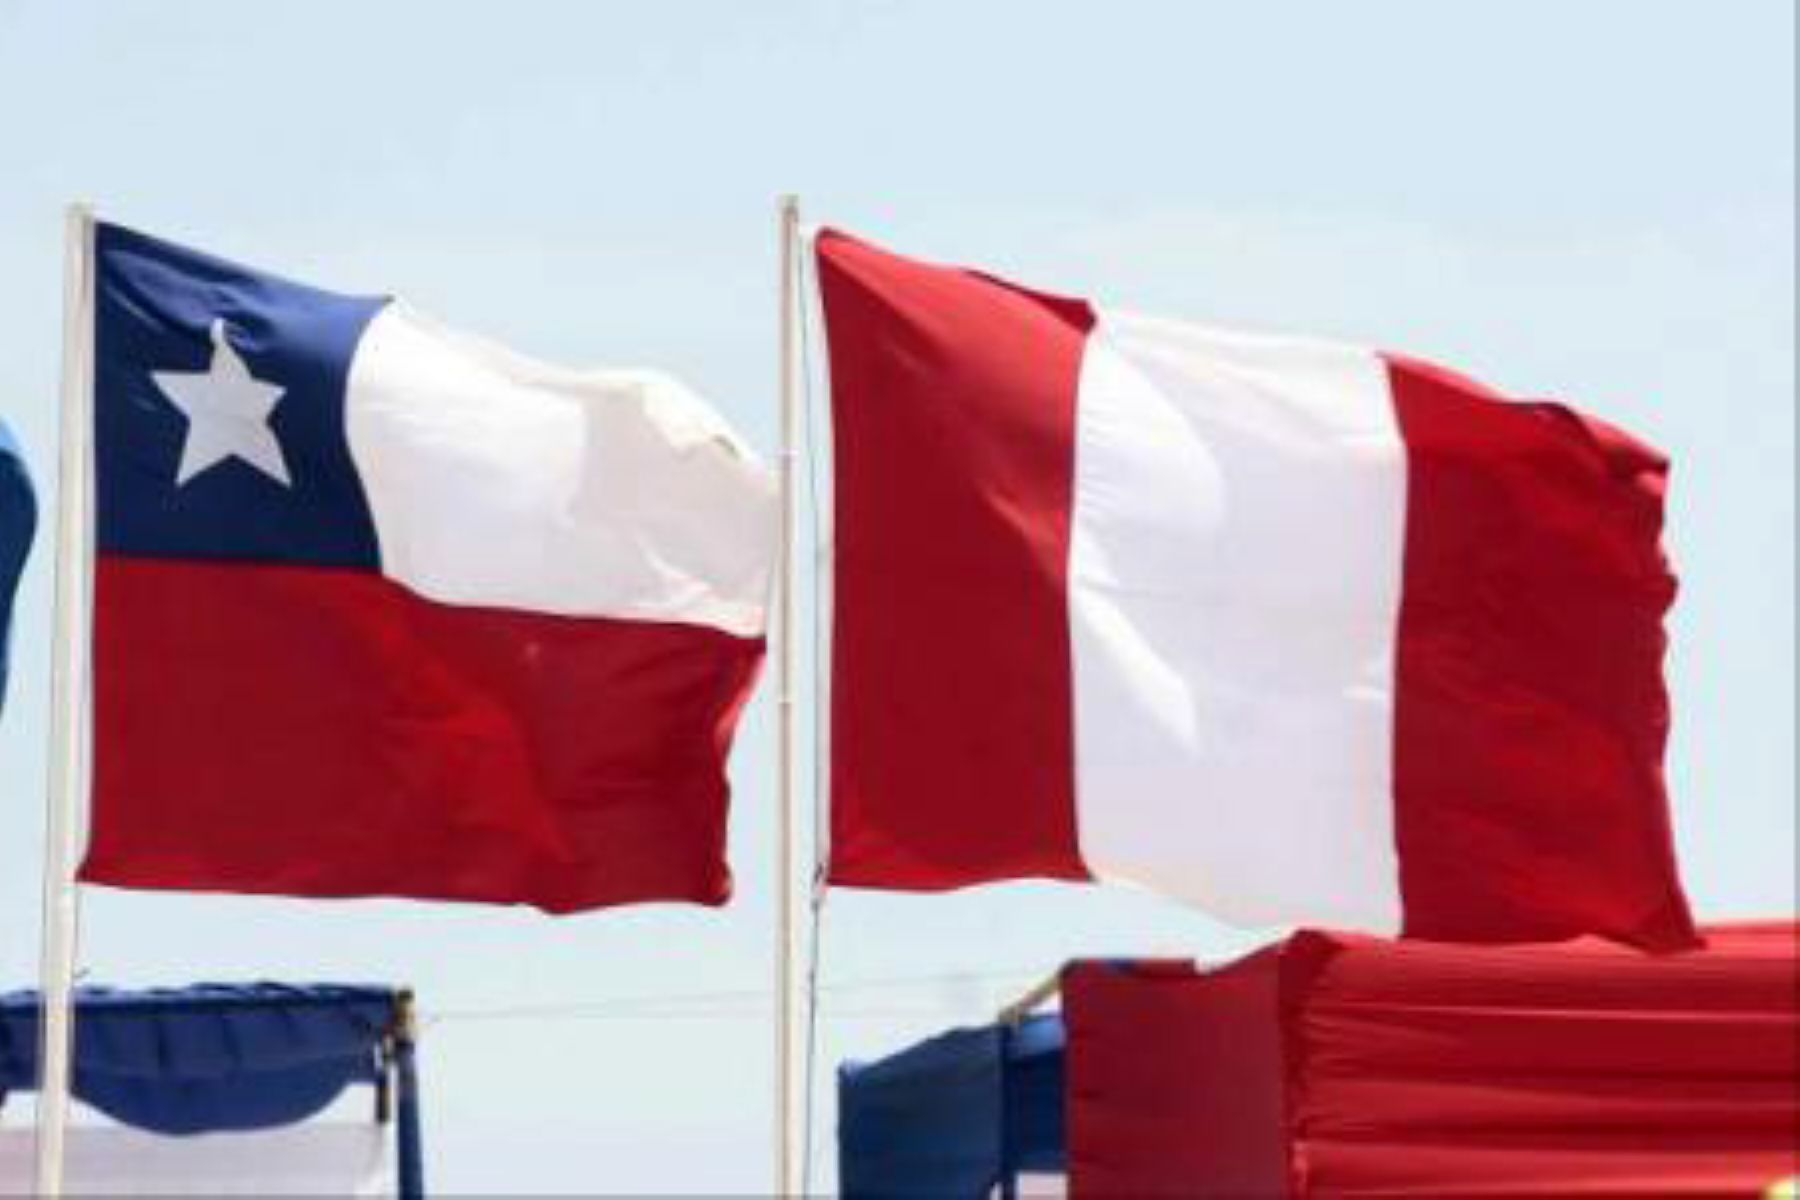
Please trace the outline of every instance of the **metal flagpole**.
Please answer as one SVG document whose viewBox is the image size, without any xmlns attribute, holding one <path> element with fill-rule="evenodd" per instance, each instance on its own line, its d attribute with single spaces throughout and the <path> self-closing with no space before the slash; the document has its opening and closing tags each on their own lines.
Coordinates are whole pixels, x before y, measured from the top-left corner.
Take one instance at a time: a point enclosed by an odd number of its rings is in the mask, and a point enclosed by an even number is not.
<svg viewBox="0 0 1800 1200">
<path fill-rule="evenodd" d="M 92 376 L 94 291 L 94 218 L 88 206 L 77 204 L 67 208 L 65 226 L 64 315 L 53 648 L 51 735 L 46 816 L 41 977 L 40 1068 L 36 1150 L 36 1192 L 44 1196 L 62 1196 L 65 1141 L 70 1099 L 74 977 L 77 953 L 79 891 L 73 875 L 80 844 L 86 777 L 84 706 L 88 690 L 90 633 Z"/>
<path fill-rule="evenodd" d="M 413 994 L 410 989 L 403 989 L 397 994 L 395 1006 L 395 1027 L 392 1033 L 392 1045 L 397 1083 L 396 1141 L 397 1145 L 397 1191 L 401 1200 L 422 1200 L 425 1193 L 420 1107 L 421 1103 L 416 1056 L 418 1023 Z"/>
<path fill-rule="evenodd" d="M 794 836 L 794 773 L 796 761 L 794 702 L 797 650 L 795 635 L 797 494 L 795 476 L 797 430 L 796 281 L 799 212 L 797 196 L 783 194 L 778 203 L 780 249 L 779 322 L 780 489 L 779 586 L 773 625 L 777 654 L 777 706 L 778 740 L 775 987 L 775 1047 L 776 1097 L 775 1195 L 783 1197 L 796 1195 L 795 1120 L 796 1099 L 795 1070 Z"/>
</svg>

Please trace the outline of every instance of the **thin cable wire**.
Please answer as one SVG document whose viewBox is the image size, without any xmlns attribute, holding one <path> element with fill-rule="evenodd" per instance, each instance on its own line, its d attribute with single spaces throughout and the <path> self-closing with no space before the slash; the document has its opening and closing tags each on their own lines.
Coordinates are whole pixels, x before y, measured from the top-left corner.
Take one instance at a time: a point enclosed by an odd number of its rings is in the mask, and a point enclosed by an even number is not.
<svg viewBox="0 0 1800 1200">
<path fill-rule="evenodd" d="M 820 976 L 826 888 L 821 877 L 815 877 L 812 890 L 810 932 L 810 947 L 807 978 L 807 1009 L 803 1063 L 804 1075 L 802 1132 L 801 1197 L 810 1197 L 814 1152 L 815 1106 L 815 1085 L 818 1041 Z"/>
<path fill-rule="evenodd" d="M 721 1009 L 702 1012 L 626 1012 L 584 1011 L 572 1013 L 537 1014 L 528 1019 L 544 1023 L 559 1022 L 637 1023 L 745 1021 L 768 1021 L 769 1014 L 766 1008 Z M 966 1016 L 966 1009 L 952 1005 L 930 1005 L 834 1009 L 830 1019 L 835 1022 L 928 1019 L 940 1021 L 947 1016 Z M 458 1027 L 488 1019 L 497 1021 L 526 1019 L 515 1014 L 499 1015 L 489 1018 L 480 1015 L 460 1014 L 451 1016 L 424 1014 L 417 1019 L 421 1030 L 431 1030 L 448 1024 Z"/>
<path fill-rule="evenodd" d="M 562 1002 L 439 1010 L 426 1015 L 427 1024 L 454 1021 L 551 1019 L 592 1016 L 634 1015 L 646 1009 L 645 1015 L 663 1015 L 676 1008 L 690 1006 L 704 1011 L 672 1015 L 686 1016 L 731 1015 L 752 1010 L 752 1006 L 769 1000 L 766 988 L 683 993 L 647 993 L 635 996 L 587 998 Z M 1020 968 L 988 972 L 945 972 L 926 975 L 881 977 L 835 983 L 817 983 L 817 991 L 828 995 L 974 984 L 1028 984 L 1042 977 L 1042 967 Z M 858 1010 L 834 1010 L 834 1018 Z"/>
</svg>

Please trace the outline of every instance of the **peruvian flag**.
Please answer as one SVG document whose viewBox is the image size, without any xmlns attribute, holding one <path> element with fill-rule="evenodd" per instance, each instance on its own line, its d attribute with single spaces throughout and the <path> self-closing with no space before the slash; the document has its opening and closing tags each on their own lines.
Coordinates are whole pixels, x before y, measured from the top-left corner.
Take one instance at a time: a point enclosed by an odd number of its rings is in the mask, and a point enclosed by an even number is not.
<svg viewBox="0 0 1800 1200">
<path fill-rule="evenodd" d="M 1661 762 L 1668 728 L 1663 619 L 1676 587 L 1660 546 L 1666 460 L 1614 427 L 1557 404 L 1513 402 L 1442 368 L 1364 348 L 1234 332 L 1124 313 L 893 255 L 828 230 L 814 243 L 830 354 L 835 485 L 831 636 L 829 881 L 843 885 L 930 891 L 1018 877 L 1132 882 L 1243 925 L 1312 924 L 1457 940 L 1551 939 L 1591 932 L 1664 949 L 1692 943 L 1693 927 L 1676 871 Z"/>
<path fill-rule="evenodd" d="M 528 904 L 559 912 L 654 899 L 720 904 L 728 897 L 726 758 L 740 710 L 759 670 L 777 517 L 773 478 L 709 406 L 672 379 L 654 372 L 560 369 L 442 327 L 400 301 L 312 289 L 111 225 L 96 229 L 95 401 L 97 528 L 93 828 L 82 879 L 117 886 L 321 896 L 383 895 Z"/>
</svg>

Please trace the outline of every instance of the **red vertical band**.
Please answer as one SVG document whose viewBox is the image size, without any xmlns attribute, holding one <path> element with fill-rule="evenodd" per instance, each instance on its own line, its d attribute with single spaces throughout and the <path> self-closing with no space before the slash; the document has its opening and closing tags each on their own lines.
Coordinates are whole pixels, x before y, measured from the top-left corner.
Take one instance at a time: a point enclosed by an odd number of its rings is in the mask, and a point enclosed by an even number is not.
<svg viewBox="0 0 1800 1200">
<path fill-rule="evenodd" d="M 969 273 L 911 262 L 828 231 L 816 243 L 832 373 L 835 474 L 835 560 L 832 640 L 830 881 L 842 885 L 929 890 L 1022 876 L 1086 878 L 1077 850 L 1073 785 L 1072 685 L 1066 590 L 1073 483 L 1075 406 L 1082 352 L 1093 317 L 1084 303 L 1040 295 Z"/>
<path fill-rule="evenodd" d="M 1667 463 L 1658 453 L 1610 427 L 1555 404 L 1503 402 L 1471 382 L 1424 364 L 1390 358 L 1390 379 L 1409 462 L 1405 571 L 1396 665 L 1395 817 L 1407 935 L 1444 940 L 1553 939 L 1594 932 L 1657 949 L 1692 944 L 1694 927 L 1678 882 L 1662 768 L 1670 712 L 1663 680 L 1664 618 L 1676 588 L 1659 543 Z"/>
</svg>

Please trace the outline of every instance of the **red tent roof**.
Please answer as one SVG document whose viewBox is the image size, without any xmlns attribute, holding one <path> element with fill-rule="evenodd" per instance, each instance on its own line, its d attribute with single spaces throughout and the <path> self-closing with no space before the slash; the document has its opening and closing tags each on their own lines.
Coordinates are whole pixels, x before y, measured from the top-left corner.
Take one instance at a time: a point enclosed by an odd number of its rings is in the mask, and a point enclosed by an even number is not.
<svg viewBox="0 0 1800 1200">
<path fill-rule="evenodd" d="M 1075 1194 L 1514 1195 L 1754 1195 L 1800 1170 L 1800 929 L 1793 922 L 1712 927 L 1703 950 L 1656 957 L 1598 941 L 1508 947 L 1451 945 L 1305 932 L 1222 969 L 1201 971 L 1186 963 L 1076 964 L 1065 974 L 1071 1186 Z"/>
</svg>

